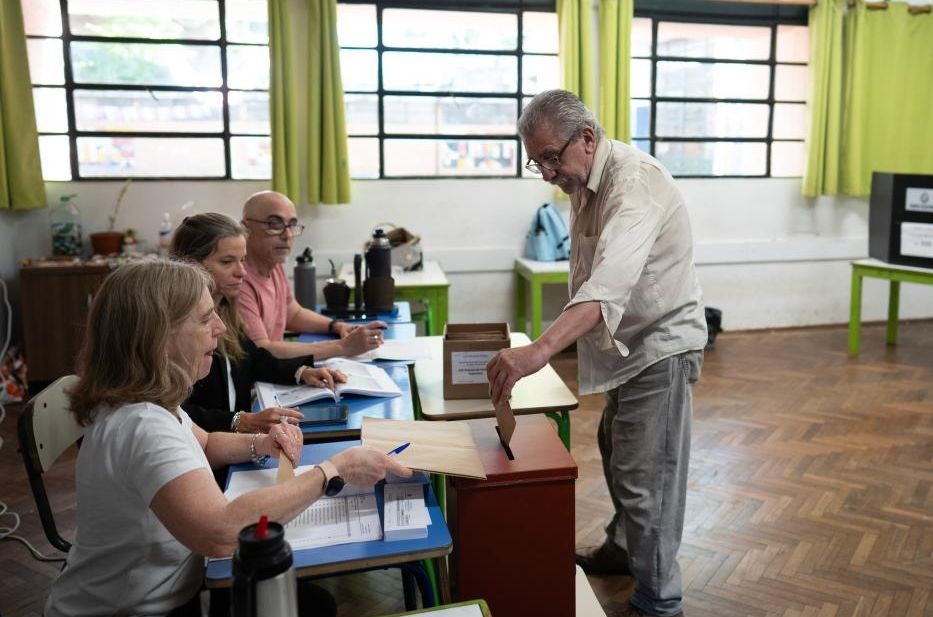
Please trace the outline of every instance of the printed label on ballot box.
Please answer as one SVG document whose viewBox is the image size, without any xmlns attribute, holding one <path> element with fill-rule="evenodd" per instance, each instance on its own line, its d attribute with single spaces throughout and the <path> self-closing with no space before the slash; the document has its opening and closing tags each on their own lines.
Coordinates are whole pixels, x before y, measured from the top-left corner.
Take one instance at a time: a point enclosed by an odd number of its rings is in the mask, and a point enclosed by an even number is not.
<svg viewBox="0 0 933 617">
<path fill-rule="evenodd" d="M 475 351 L 473 352 L 455 352 L 451 353 L 451 383 L 456 384 L 482 384 L 487 383 L 486 366 L 488 363 L 497 352 L 495 351 Z"/>
</svg>

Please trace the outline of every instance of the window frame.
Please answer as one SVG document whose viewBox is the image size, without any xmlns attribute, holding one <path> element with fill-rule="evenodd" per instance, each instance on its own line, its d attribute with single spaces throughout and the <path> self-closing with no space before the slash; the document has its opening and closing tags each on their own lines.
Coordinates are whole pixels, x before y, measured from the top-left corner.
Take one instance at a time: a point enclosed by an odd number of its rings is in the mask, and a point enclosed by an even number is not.
<svg viewBox="0 0 933 617">
<path fill-rule="evenodd" d="M 702 9 L 694 2 L 687 0 L 643 0 L 635 4 L 634 17 L 650 19 L 652 36 L 650 56 L 631 55 L 632 59 L 649 60 L 651 69 L 650 92 L 648 97 L 630 97 L 630 101 L 648 101 L 650 112 L 649 136 L 631 137 L 630 143 L 648 141 L 650 154 L 655 157 L 658 141 L 665 143 L 763 143 L 765 147 L 765 165 L 763 174 L 731 174 L 717 175 L 695 174 L 671 174 L 678 178 L 701 179 L 720 179 L 797 178 L 801 176 L 772 176 L 772 148 L 774 143 L 806 143 L 806 139 L 773 138 L 775 104 L 808 104 L 806 100 L 775 100 L 775 81 L 778 66 L 810 66 L 807 62 L 777 62 L 777 37 L 778 25 L 807 26 L 807 7 L 726 3 L 712 3 Z M 661 96 L 657 95 L 658 63 L 667 61 L 764 66 L 769 68 L 768 96 L 764 99 L 700 98 Z M 658 56 L 658 31 L 660 22 L 768 27 L 770 31 L 770 51 L 768 60 L 744 60 L 704 57 Z M 763 137 L 659 137 L 657 133 L 657 103 L 699 103 L 766 104 L 768 109 L 767 134 Z"/>
<path fill-rule="evenodd" d="M 271 178 L 236 178 L 232 176 L 231 139 L 239 137 L 271 137 L 271 125 L 269 134 L 243 133 L 232 133 L 230 129 L 229 96 L 231 92 L 250 92 L 269 93 L 268 89 L 229 88 L 227 47 L 268 47 L 270 43 L 238 42 L 229 43 L 227 39 L 226 16 L 226 0 L 217 0 L 219 27 L 219 38 L 214 40 L 173 38 L 116 37 L 72 34 L 68 11 L 69 0 L 58 0 L 62 27 L 61 36 L 27 34 L 27 40 L 61 40 L 64 66 L 64 84 L 31 83 L 32 88 L 62 88 L 65 94 L 68 128 L 67 132 L 38 132 L 39 136 L 67 136 L 69 149 L 70 180 L 48 180 L 73 182 L 125 180 L 129 176 L 134 182 L 145 181 L 267 181 Z M 75 83 L 70 46 L 75 42 L 121 43 L 215 47 L 219 48 L 221 84 L 216 87 L 89 83 Z M 154 92 L 219 92 L 222 100 L 222 128 L 220 132 L 104 131 L 85 131 L 77 129 L 74 90 Z M 77 139 L 94 137 L 173 138 L 221 138 L 223 145 L 224 174 L 213 176 L 100 175 L 81 176 L 78 158 Z"/>
</svg>

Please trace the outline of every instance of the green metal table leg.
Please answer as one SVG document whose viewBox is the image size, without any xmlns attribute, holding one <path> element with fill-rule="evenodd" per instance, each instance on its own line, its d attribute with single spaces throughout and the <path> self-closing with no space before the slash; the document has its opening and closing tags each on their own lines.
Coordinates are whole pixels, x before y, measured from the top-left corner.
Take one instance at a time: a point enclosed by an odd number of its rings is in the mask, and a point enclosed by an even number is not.
<svg viewBox="0 0 933 617">
<path fill-rule="evenodd" d="M 514 272 L 514 278 L 515 290 L 516 318 L 515 322 L 516 326 L 516 331 L 522 332 L 526 332 L 526 282 L 519 272 Z"/>
<path fill-rule="evenodd" d="M 886 343 L 891 346 L 896 345 L 898 325 L 899 303 L 899 290 L 900 282 L 895 280 L 891 280 L 889 290 L 888 319 L 886 333 Z"/>
<path fill-rule="evenodd" d="M 530 283 L 531 301 L 531 340 L 536 340 L 540 337 L 542 330 L 542 314 L 543 310 L 542 289 L 542 283 L 537 276 L 533 275 Z"/>
<path fill-rule="evenodd" d="M 571 433 L 570 416 L 568 411 L 563 411 L 559 412 L 548 412 L 545 414 L 556 422 L 559 437 L 569 452 L 571 448 Z"/>
<path fill-rule="evenodd" d="M 850 356 L 855 356 L 859 354 L 860 338 L 860 330 L 862 287 L 862 276 L 857 267 L 853 266 L 852 274 L 849 327 L 848 338 L 848 352 Z"/>
<path fill-rule="evenodd" d="M 425 570 L 432 588 L 435 600 L 435 605 L 439 605 L 441 604 L 439 592 L 440 588 L 439 587 L 435 563 L 434 564 L 434 559 L 423 559 L 421 562 Z"/>
</svg>

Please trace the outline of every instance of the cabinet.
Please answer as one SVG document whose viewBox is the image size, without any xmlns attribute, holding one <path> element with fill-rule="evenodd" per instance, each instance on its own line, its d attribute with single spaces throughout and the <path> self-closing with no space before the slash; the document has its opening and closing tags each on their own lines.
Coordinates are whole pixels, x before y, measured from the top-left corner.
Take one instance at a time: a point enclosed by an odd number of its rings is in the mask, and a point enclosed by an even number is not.
<svg viewBox="0 0 933 617">
<path fill-rule="evenodd" d="M 77 356 L 83 343 L 87 317 L 94 295 L 111 270 L 110 266 L 105 264 L 59 265 L 24 265 L 20 271 L 20 291 L 25 343 L 25 353 L 28 369 L 28 377 L 31 382 L 46 382 L 74 372 Z"/>
</svg>

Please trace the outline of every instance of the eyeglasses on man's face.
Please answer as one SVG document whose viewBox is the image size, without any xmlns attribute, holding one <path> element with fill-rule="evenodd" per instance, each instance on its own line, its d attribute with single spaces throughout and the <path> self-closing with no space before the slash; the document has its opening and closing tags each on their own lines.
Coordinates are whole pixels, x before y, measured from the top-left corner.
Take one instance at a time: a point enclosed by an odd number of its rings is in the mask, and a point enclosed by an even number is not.
<svg viewBox="0 0 933 617">
<path fill-rule="evenodd" d="M 561 157 L 569 145 L 573 142 L 577 135 L 575 132 L 564 144 L 555 156 L 546 159 L 539 162 L 529 158 L 524 167 L 529 171 L 536 174 L 542 174 L 545 169 L 552 172 L 557 171 L 561 164 Z"/>
<path fill-rule="evenodd" d="M 292 220 L 287 223 L 279 217 L 275 216 L 271 216 L 266 220 L 262 220 L 250 218 L 246 218 L 245 220 L 265 226 L 265 230 L 268 235 L 273 236 L 280 235 L 287 230 L 293 236 L 300 236 L 306 227 L 296 220 Z"/>
</svg>

